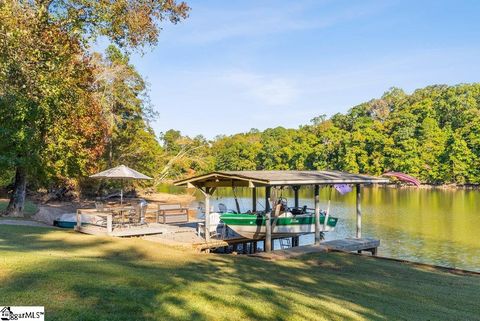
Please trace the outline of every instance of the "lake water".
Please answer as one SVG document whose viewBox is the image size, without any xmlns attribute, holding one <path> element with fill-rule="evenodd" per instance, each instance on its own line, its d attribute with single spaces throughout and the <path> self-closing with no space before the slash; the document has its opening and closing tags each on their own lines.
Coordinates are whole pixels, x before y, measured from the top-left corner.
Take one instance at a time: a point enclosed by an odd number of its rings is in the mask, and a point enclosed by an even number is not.
<svg viewBox="0 0 480 321">
<path fill-rule="evenodd" d="M 383 256 L 476 271 L 480 271 L 480 190 L 455 190 L 376 187 L 364 187 L 362 191 L 362 236 L 381 239 L 379 255 Z M 340 195 L 335 189 L 321 188 L 320 196 L 321 208 L 326 209 L 329 196 L 331 194 L 330 214 L 340 219 L 334 232 L 326 233 L 326 240 L 355 236 L 355 192 Z M 235 203 L 231 189 L 218 189 L 213 198 L 213 204 L 224 203 L 228 208 L 235 209 Z M 251 209 L 251 189 L 243 188 L 236 191 L 242 212 Z M 313 188 L 301 188 L 299 204 L 313 207 Z M 263 209 L 264 203 L 263 189 L 259 189 L 257 210 Z M 282 193 L 293 206 L 293 192 L 287 189 Z M 313 236 L 302 236 L 301 244 L 313 243 Z M 198 199 L 202 199 L 201 195 L 197 195 Z"/>
</svg>

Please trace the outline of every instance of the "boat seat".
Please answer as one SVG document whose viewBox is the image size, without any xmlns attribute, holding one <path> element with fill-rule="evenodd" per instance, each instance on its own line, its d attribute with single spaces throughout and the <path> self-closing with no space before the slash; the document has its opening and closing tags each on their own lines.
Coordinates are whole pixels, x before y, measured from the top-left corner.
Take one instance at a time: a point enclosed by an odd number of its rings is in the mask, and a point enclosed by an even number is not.
<svg viewBox="0 0 480 321">
<path fill-rule="evenodd" d="M 290 210 L 293 215 L 297 215 L 304 214 L 307 212 L 307 207 L 306 205 L 302 207 L 295 207 L 290 209 Z"/>
<path fill-rule="evenodd" d="M 281 213 L 278 217 L 292 217 L 295 215 L 293 214 L 289 211 L 288 211 L 286 212 Z"/>
</svg>

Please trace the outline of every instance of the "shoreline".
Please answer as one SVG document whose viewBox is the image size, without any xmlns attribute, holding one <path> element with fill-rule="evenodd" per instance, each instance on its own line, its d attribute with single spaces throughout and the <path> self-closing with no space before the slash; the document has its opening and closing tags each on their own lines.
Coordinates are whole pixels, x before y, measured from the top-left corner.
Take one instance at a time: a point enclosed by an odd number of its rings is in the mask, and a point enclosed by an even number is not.
<svg viewBox="0 0 480 321">
<path fill-rule="evenodd" d="M 366 257 L 374 259 L 384 260 L 407 264 L 414 266 L 431 268 L 458 275 L 471 275 L 480 276 L 480 271 L 468 270 L 468 269 L 452 267 L 441 265 L 421 262 L 404 259 L 389 257 L 378 255 L 374 256 L 366 254 L 361 254 L 353 252 L 343 252 L 346 253 Z"/>
<path fill-rule="evenodd" d="M 390 188 L 407 189 L 427 189 L 448 190 L 454 191 L 457 190 L 480 190 L 480 184 L 459 185 L 455 184 L 441 184 L 437 185 L 431 184 L 422 184 L 418 187 L 410 185 L 406 185 L 393 183 L 388 183 L 390 184 L 385 184 L 385 186 Z"/>
</svg>

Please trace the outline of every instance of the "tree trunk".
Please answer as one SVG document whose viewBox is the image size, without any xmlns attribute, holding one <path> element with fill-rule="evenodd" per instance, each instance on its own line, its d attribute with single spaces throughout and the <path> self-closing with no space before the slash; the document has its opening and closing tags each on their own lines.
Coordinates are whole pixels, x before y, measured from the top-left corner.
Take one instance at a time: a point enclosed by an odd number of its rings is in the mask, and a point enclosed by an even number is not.
<svg viewBox="0 0 480 321">
<path fill-rule="evenodd" d="M 109 168 L 113 167 L 112 166 L 113 154 L 113 145 L 112 138 L 110 138 L 109 145 L 109 161 L 108 159 L 109 164 Z"/>
<path fill-rule="evenodd" d="M 26 185 L 27 181 L 26 172 L 25 168 L 21 167 L 17 167 L 16 170 L 14 186 L 12 195 L 11 195 L 9 203 L 6 210 L 6 215 L 14 217 L 22 217 L 23 215 L 24 206 L 26 193 Z"/>
</svg>

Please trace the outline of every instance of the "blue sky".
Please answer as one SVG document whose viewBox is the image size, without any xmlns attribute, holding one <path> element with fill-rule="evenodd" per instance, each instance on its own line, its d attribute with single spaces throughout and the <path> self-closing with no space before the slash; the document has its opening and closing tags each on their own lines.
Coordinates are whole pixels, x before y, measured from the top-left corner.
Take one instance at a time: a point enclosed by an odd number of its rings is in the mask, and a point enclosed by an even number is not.
<svg viewBox="0 0 480 321">
<path fill-rule="evenodd" d="M 201 134 L 210 139 L 219 134 L 231 134 L 255 128 L 262 129 L 279 126 L 296 128 L 318 115 L 344 112 L 356 104 L 378 97 L 393 85 L 409 91 L 432 84 L 453 84 L 480 81 L 480 1 L 338 1 L 278 1 L 225 1 L 187 0 L 192 9 L 188 19 L 177 25 L 165 25 L 158 46 L 132 58 L 132 62 L 150 84 L 151 101 L 160 118 L 152 124 L 157 133 L 173 128 L 192 136 Z"/>
</svg>

